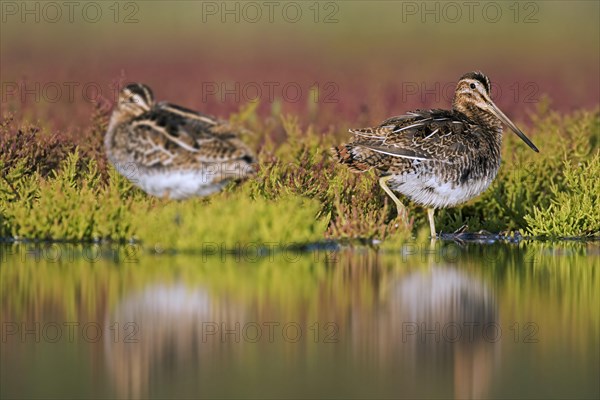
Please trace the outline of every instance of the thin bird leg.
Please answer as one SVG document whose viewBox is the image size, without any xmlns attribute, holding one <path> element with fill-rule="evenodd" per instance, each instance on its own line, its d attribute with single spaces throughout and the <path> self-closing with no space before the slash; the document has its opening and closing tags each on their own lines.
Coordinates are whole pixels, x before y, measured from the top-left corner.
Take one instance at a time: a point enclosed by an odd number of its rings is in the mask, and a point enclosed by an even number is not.
<svg viewBox="0 0 600 400">
<path fill-rule="evenodd" d="M 434 239 L 437 237 L 436 232 L 434 220 L 434 215 L 435 209 L 433 208 L 428 208 L 427 211 L 429 222 L 431 234 L 431 238 Z"/>
<path fill-rule="evenodd" d="M 392 200 L 393 200 L 397 207 L 397 212 L 398 216 L 406 226 L 407 222 L 407 214 L 406 209 L 400 201 L 395 195 L 392 191 L 387 185 L 387 181 L 391 179 L 394 176 L 389 176 L 381 177 L 379 180 L 379 184 Z"/>
</svg>

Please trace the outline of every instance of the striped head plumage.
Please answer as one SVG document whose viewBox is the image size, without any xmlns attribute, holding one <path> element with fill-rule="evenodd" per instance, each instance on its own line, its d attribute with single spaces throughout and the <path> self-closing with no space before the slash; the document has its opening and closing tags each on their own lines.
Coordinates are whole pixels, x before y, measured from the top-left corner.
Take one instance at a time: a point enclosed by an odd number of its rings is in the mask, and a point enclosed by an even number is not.
<svg viewBox="0 0 600 400">
<path fill-rule="evenodd" d="M 463 114 L 476 123 L 491 129 L 500 131 L 503 123 L 513 131 L 534 151 L 539 152 L 537 148 L 525 135 L 495 104 L 491 98 L 491 84 L 489 78 L 481 72 L 476 71 L 467 73 L 461 77 L 457 85 L 453 102 L 453 109 Z"/>
<path fill-rule="evenodd" d="M 154 96 L 152 90 L 146 85 L 139 83 L 131 83 L 122 88 L 120 92 L 109 123 L 109 131 L 110 131 L 120 124 L 138 117 L 151 110 L 155 104 Z"/>
<path fill-rule="evenodd" d="M 120 91 L 117 104 L 116 110 L 126 114 L 130 117 L 138 116 L 150 110 L 155 105 L 154 96 L 152 90 L 146 85 L 139 83 L 131 83 L 126 86 Z"/>
</svg>

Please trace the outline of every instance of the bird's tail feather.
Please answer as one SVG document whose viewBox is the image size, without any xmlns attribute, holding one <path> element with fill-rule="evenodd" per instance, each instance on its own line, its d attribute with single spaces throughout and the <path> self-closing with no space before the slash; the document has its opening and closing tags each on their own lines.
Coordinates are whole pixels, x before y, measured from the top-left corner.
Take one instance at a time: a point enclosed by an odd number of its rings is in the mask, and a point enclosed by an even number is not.
<svg viewBox="0 0 600 400">
<path fill-rule="evenodd" d="M 331 148 L 331 152 L 338 162 L 347 166 L 352 172 L 365 172 L 373 168 L 373 165 L 368 161 L 373 152 L 360 146 L 355 146 L 351 144 L 344 144 L 339 146 Z"/>
</svg>

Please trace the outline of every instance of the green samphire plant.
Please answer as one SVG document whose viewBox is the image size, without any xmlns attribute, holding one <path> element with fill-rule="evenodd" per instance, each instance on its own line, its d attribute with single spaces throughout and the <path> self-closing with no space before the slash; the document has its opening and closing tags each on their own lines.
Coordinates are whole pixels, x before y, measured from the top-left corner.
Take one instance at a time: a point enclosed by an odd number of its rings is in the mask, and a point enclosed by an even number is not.
<svg viewBox="0 0 600 400">
<path fill-rule="evenodd" d="M 264 127 L 255 113 L 255 107 L 247 107 L 231 118 L 250 122 L 252 130 L 266 133 L 258 152 L 259 168 L 255 177 L 208 198 L 171 201 L 149 197 L 109 166 L 103 156 L 100 131 L 105 121 L 96 117 L 89 131 L 90 142 L 84 150 L 58 136 L 27 126 L 18 129 L 12 119 L 6 119 L 1 123 L 0 154 L 0 238 L 80 241 L 109 240 L 125 241 L 135 239 L 156 250 L 175 249 L 198 250 L 208 242 L 232 249 L 244 242 L 271 247 L 274 242 L 282 245 L 316 242 L 326 239 L 341 240 L 387 240 L 394 243 L 413 236 L 427 224 L 422 210 L 405 200 L 413 224 L 406 231 L 397 224 L 395 209 L 380 189 L 374 173 L 354 174 L 334 163 L 327 150 L 339 140 L 342 133 L 335 129 L 320 133 L 310 126 L 303 130 L 297 117 L 283 117 L 280 121 L 285 138 L 276 139 L 272 120 Z M 462 206 L 440 211 L 436 219 L 441 231 L 450 232 L 467 223 L 471 232 L 483 229 L 494 232 L 518 229 L 529 235 L 545 237 L 591 237 L 600 235 L 599 199 L 600 115 L 599 111 L 580 111 L 562 117 L 541 107 L 528 130 L 541 150 L 540 154 L 530 151 L 508 134 L 503 145 L 503 164 L 495 181 L 483 195 Z"/>
<path fill-rule="evenodd" d="M 592 159 L 578 163 L 575 165 L 565 160 L 562 178 L 560 183 L 551 182 L 550 191 L 552 200 L 547 207 L 534 207 L 533 212 L 525 217 L 528 227 L 528 231 L 537 236 L 562 237 L 579 237 L 598 236 L 600 231 L 600 156 L 597 152 Z"/>
</svg>

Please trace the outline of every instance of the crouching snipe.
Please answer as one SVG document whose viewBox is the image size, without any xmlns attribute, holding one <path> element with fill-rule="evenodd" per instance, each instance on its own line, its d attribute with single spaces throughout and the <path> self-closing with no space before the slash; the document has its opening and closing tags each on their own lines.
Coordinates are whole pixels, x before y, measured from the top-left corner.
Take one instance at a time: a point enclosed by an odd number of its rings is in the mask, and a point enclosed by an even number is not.
<svg viewBox="0 0 600 400">
<path fill-rule="evenodd" d="M 427 207 L 432 238 L 436 237 L 434 218 L 435 209 L 450 207 L 463 203 L 477 196 L 487 189 L 497 174 L 501 160 L 502 124 L 508 125 L 532 150 L 539 152 L 534 144 L 504 114 L 490 99 L 490 80 L 480 72 L 470 72 L 461 77 L 455 92 L 452 110 L 419 110 L 388 119 L 375 128 L 349 130 L 354 136 L 350 143 L 335 147 L 334 152 L 339 162 L 346 165 L 356 172 L 364 172 L 374 168 L 380 176 L 379 184 L 397 205 L 398 216 L 406 221 L 406 210 L 392 191 L 402 193 L 417 204 Z"/>
<path fill-rule="evenodd" d="M 181 199 L 193 196 L 206 196 L 221 190 L 228 182 L 242 179 L 255 172 L 255 155 L 239 138 L 238 131 L 228 123 L 203 114 L 164 102 L 156 103 L 149 87 L 141 84 L 130 84 L 120 91 L 118 102 L 110 120 L 105 140 L 105 148 L 109 160 L 119 172 L 147 193 L 154 196 L 175 199 Z"/>
</svg>

